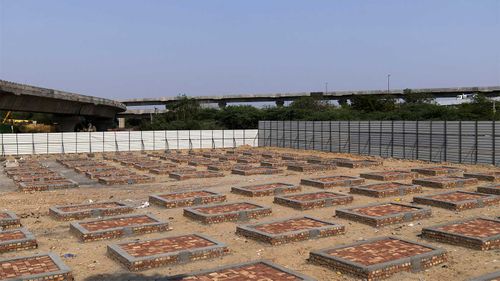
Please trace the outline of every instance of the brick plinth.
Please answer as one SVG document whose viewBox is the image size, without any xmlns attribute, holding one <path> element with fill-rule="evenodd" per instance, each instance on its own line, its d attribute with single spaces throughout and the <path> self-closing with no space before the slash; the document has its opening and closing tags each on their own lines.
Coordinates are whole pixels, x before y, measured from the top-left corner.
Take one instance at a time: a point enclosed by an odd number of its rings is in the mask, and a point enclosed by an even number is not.
<svg viewBox="0 0 500 281">
<path fill-rule="evenodd" d="M 339 246 L 315 251 L 311 251 L 309 261 L 316 264 L 360 278 L 370 281 L 387 278 L 399 272 L 416 272 L 421 271 L 446 261 L 447 257 L 446 251 L 429 245 L 410 241 L 394 237 L 380 237 L 372 239 L 358 242 L 348 245 Z"/>
<path fill-rule="evenodd" d="M 321 164 L 301 163 L 295 163 L 287 166 L 287 169 L 292 171 L 303 172 L 322 171 L 329 170 L 333 170 L 337 168 L 335 163 L 329 164 Z"/>
<path fill-rule="evenodd" d="M 438 167 L 417 168 L 411 169 L 411 171 L 421 174 L 429 176 L 446 176 L 448 175 L 453 176 L 461 175 L 464 171 L 465 170 L 453 167 L 441 166 L 436 166 Z"/>
<path fill-rule="evenodd" d="M 82 242 L 87 242 L 99 240 L 110 239 L 133 235 L 143 234 L 147 233 L 168 231 L 170 229 L 167 223 L 161 221 L 150 215 L 129 215 L 127 216 L 121 216 L 82 222 L 72 222 L 70 225 L 70 232 L 77 236 Z"/>
<path fill-rule="evenodd" d="M 248 176 L 251 175 L 267 175 L 283 173 L 283 170 L 281 169 L 269 167 L 265 167 L 245 166 L 237 166 L 232 169 L 232 174 Z"/>
<path fill-rule="evenodd" d="M 491 172 L 482 172 L 468 173 L 464 173 L 463 176 L 467 178 L 475 178 L 482 181 L 499 182 L 500 182 L 500 172 L 493 171 Z"/>
<path fill-rule="evenodd" d="M 262 184 L 249 186 L 237 187 L 232 187 L 231 192 L 247 196 L 254 197 L 269 196 L 279 194 L 296 192 L 301 190 L 301 186 L 291 184 L 283 183 L 269 183 L 267 184 Z"/>
<path fill-rule="evenodd" d="M 237 163 L 247 164 L 254 163 L 259 163 L 263 160 L 262 159 L 261 157 L 241 157 L 237 159 Z"/>
<path fill-rule="evenodd" d="M 195 191 L 190 191 L 169 193 L 167 194 L 151 195 L 149 198 L 149 202 L 153 204 L 167 208 L 173 208 L 191 206 L 196 205 L 200 205 L 212 203 L 218 203 L 226 201 L 226 196 L 222 194 L 217 193 L 206 190 L 199 190 Z"/>
<path fill-rule="evenodd" d="M 201 222 L 205 224 L 211 224 L 232 221 L 246 221 L 250 219 L 255 219 L 270 215 L 272 211 L 271 208 L 262 206 L 248 202 L 232 202 L 230 203 L 226 203 L 208 206 L 194 207 L 184 209 L 184 215 L 190 218 Z"/>
<path fill-rule="evenodd" d="M 469 209 L 485 207 L 486 206 L 497 205 L 500 200 L 500 196 L 489 194 L 471 192 L 459 191 L 453 191 L 449 192 L 431 195 L 419 196 L 414 197 L 413 200 L 415 203 L 433 206 L 447 209 L 456 211 L 460 211 Z"/>
<path fill-rule="evenodd" d="M 494 184 L 496 185 L 481 186 L 477 188 L 477 191 L 481 193 L 485 193 L 489 194 L 500 195 L 500 184 Z"/>
<path fill-rule="evenodd" d="M 102 177 L 115 177 L 126 176 L 131 174 L 131 172 L 125 169 L 118 169 L 114 167 L 113 168 L 113 169 L 100 170 L 84 172 L 86 176 L 92 179 L 98 179 Z"/>
<path fill-rule="evenodd" d="M 398 183 L 399 182 L 390 182 L 386 183 L 379 183 L 360 186 L 354 186 L 350 188 L 350 193 L 364 195 L 372 197 L 376 197 L 380 198 L 383 197 L 398 196 L 402 196 L 413 193 L 417 193 L 422 192 L 422 187 L 418 185 Z"/>
<path fill-rule="evenodd" d="M 219 281 L 227 279 L 230 275 L 231 280 L 240 281 L 249 281 L 253 280 L 258 281 L 272 281 L 314 281 L 314 279 L 293 271 L 287 269 L 283 267 L 265 260 L 259 260 L 246 263 L 235 264 L 216 268 L 197 272 L 194 272 L 177 276 L 173 276 L 167 279 L 171 281 Z"/>
<path fill-rule="evenodd" d="M 397 203 L 375 203 L 367 205 L 342 209 L 337 209 L 336 212 L 337 217 L 351 220 L 375 227 L 381 227 L 389 225 L 418 220 L 431 217 L 431 209 L 427 207 L 422 207 Z"/>
<path fill-rule="evenodd" d="M 45 254 L 41 254 L 30 256 L 10 258 L 0 259 L 0 280 L 9 281 L 68 281 L 74 281 L 70 268 L 66 266 L 56 254 L 50 253 Z"/>
<path fill-rule="evenodd" d="M 147 175 L 143 175 L 135 174 L 129 172 L 129 174 L 127 175 L 119 176 L 101 177 L 98 179 L 99 183 L 107 185 L 128 184 L 136 184 L 149 183 L 154 182 L 155 178 Z"/>
<path fill-rule="evenodd" d="M 208 170 L 215 171 L 231 171 L 234 167 L 236 165 L 230 162 L 220 162 L 220 163 L 209 165 L 207 167 Z"/>
<path fill-rule="evenodd" d="M 301 184 L 303 185 L 316 187 L 325 189 L 327 188 L 331 188 L 339 186 L 346 186 L 359 185 L 364 183 L 365 179 L 357 177 L 347 176 L 343 176 L 337 175 L 339 176 L 330 176 L 308 179 L 301 179 Z"/>
<path fill-rule="evenodd" d="M 19 229 L 0 231 L 0 253 L 24 250 L 33 249 L 37 248 L 38 246 L 37 242 L 33 234 L 27 230 L 23 228 L 19 228 Z"/>
<path fill-rule="evenodd" d="M 149 170 L 150 173 L 160 175 L 167 175 L 171 173 L 183 173 L 192 172 L 196 171 L 196 168 L 192 167 L 180 167 L 175 164 L 172 164 L 175 166 L 165 166 L 154 168 Z"/>
<path fill-rule="evenodd" d="M 62 189 L 73 188 L 78 187 L 78 183 L 70 179 L 62 179 L 60 180 L 37 181 L 35 182 L 22 182 L 18 183 L 18 187 L 20 191 L 25 192 L 38 191 L 42 191 Z"/>
<path fill-rule="evenodd" d="M 329 192 L 315 192 L 311 193 L 306 193 L 289 195 L 279 196 L 275 196 L 274 203 L 300 210 L 307 210 L 317 208 L 331 207 L 331 206 L 348 204 L 353 201 L 353 196 L 339 193 Z"/>
<path fill-rule="evenodd" d="M 360 174 L 360 177 L 367 179 L 377 180 L 384 181 L 408 180 L 417 178 L 418 174 L 418 173 L 414 172 L 399 170 L 395 170 L 397 171 L 383 171 L 379 172 L 363 173 Z"/>
<path fill-rule="evenodd" d="M 469 219 L 448 223 L 430 227 L 426 227 L 422 229 L 422 236 L 423 238 L 470 248 L 478 250 L 485 250 L 500 249 L 500 220 L 487 218 L 469 218 Z"/>
<path fill-rule="evenodd" d="M 227 254 L 230 251 L 226 245 L 204 235 L 200 234 L 189 234 L 187 235 L 168 237 L 150 240 L 128 242 L 111 245 L 107 248 L 108 255 L 126 267 L 129 271 L 136 271 L 177 264 L 183 264 L 201 260 L 219 257 Z"/>
<path fill-rule="evenodd" d="M 307 217 L 301 217 L 282 219 L 251 225 L 243 225 L 237 226 L 236 234 L 272 245 L 279 245 L 299 241 L 322 238 L 346 233 L 345 232 L 345 227 L 341 225 L 305 216 Z"/>
<path fill-rule="evenodd" d="M 114 202 L 102 202 L 85 204 L 71 205 L 49 207 L 49 215 L 55 219 L 64 221 L 75 220 L 79 220 L 94 217 L 102 217 L 119 215 L 129 213 L 133 211 L 133 208 L 123 203 L 112 201 Z"/>
<path fill-rule="evenodd" d="M 442 176 L 440 177 L 435 177 L 415 179 L 412 181 L 414 185 L 415 184 L 427 187 L 447 189 L 452 188 L 458 188 L 465 187 L 478 184 L 478 180 L 475 178 L 467 178 L 455 176 Z"/>
<path fill-rule="evenodd" d="M 8 211 L 0 211 L 0 230 L 7 229 L 18 228 L 22 226 L 20 220 L 16 214 L 12 212 Z"/>
<path fill-rule="evenodd" d="M 377 166 L 382 165 L 382 163 L 381 161 L 373 160 L 339 160 L 341 161 L 336 161 L 337 166 L 341 167 L 354 168 L 359 168 Z"/>
<path fill-rule="evenodd" d="M 177 180 L 183 180 L 199 178 L 205 178 L 224 177 L 224 173 L 220 172 L 210 171 L 206 170 L 208 171 L 197 171 L 187 172 L 171 173 L 170 172 L 169 177 Z"/>
</svg>

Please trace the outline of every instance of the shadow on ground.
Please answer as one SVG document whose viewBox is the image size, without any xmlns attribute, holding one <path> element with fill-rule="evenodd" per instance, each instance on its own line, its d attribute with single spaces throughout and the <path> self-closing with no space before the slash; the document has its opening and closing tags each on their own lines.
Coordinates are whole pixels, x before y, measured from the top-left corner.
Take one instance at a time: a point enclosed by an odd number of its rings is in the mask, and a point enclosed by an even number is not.
<svg viewBox="0 0 500 281">
<path fill-rule="evenodd" d="M 171 276 L 170 277 L 157 275 L 151 276 L 145 276 L 140 274 L 132 273 L 122 273 L 118 274 L 101 274 L 89 277 L 83 280 L 86 281 L 176 281 L 180 280 L 186 276 L 181 275 Z"/>
</svg>

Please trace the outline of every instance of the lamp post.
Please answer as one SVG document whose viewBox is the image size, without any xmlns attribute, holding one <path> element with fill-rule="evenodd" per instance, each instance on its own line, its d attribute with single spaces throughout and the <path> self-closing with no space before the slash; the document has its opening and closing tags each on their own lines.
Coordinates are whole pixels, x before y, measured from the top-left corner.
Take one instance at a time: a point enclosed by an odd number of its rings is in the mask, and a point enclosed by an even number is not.
<svg viewBox="0 0 500 281">
<path fill-rule="evenodd" d="M 325 94 L 328 94 L 328 82 L 325 82 Z"/>
<path fill-rule="evenodd" d="M 390 78 L 391 74 L 387 74 L 387 94 L 389 94 L 390 90 Z"/>
</svg>

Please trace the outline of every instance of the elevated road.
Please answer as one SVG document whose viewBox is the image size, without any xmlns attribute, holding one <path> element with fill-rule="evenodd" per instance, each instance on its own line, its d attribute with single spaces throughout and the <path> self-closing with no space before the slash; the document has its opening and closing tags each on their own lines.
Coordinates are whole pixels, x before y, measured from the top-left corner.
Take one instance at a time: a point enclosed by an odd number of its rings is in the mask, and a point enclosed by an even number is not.
<svg viewBox="0 0 500 281">
<path fill-rule="evenodd" d="M 62 131 L 72 131 L 76 125 L 83 117 L 101 129 L 108 127 L 112 124 L 117 113 L 122 112 L 126 110 L 126 106 L 119 102 L 112 100 L 90 96 L 39 87 L 0 80 L 0 110 L 16 111 L 21 112 L 28 112 L 49 113 L 54 114 L 55 122 L 59 124 Z"/>
<path fill-rule="evenodd" d="M 243 102 L 247 103 L 256 102 L 276 102 L 277 105 L 283 105 L 285 101 L 292 101 L 301 97 L 313 96 L 321 98 L 325 100 L 335 100 L 339 101 L 346 100 L 355 96 L 378 95 L 392 95 L 396 97 L 402 97 L 404 89 L 394 89 L 389 91 L 385 90 L 346 91 L 312 92 L 286 93 L 254 94 L 231 95 L 209 96 L 190 96 L 201 103 L 215 103 L 222 107 L 229 103 L 239 103 Z M 478 93 L 482 93 L 488 96 L 493 97 L 500 96 L 500 86 L 492 86 L 490 87 L 466 87 L 444 88 L 431 88 L 411 89 L 413 93 L 423 93 L 430 94 L 437 98 L 455 97 L 459 95 Z M 175 102 L 181 97 L 175 96 L 173 97 L 146 98 L 128 99 L 121 102 L 127 106 L 138 106 L 167 105 Z"/>
</svg>

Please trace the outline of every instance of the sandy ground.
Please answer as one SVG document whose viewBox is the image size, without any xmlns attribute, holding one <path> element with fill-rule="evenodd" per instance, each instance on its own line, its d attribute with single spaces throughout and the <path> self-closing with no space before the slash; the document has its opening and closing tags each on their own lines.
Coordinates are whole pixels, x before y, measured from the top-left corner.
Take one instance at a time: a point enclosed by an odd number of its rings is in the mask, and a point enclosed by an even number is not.
<svg viewBox="0 0 500 281">
<path fill-rule="evenodd" d="M 13 182 L 2 173 L 0 175 L 0 210 L 12 210 L 21 217 L 23 225 L 34 233 L 39 243 L 39 249 L 12 253 L 0 254 L 0 258 L 29 255 L 51 251 L 62 256 L 68 252 L 77 256 L 62 259 L 73 270 L 75 280 L 159 280 L 163 277 L 263 258 L 319 280 L 355 280 L 351 277 L 319 266 L 312 265 L 307 262 L 309 251 L 353 242 L 362 239 L 380 236 L 392 235 L 429 244 L 446 249 L 449 253 L 449 261 L 419 273 L 400 273 L 387 280 L 467 280 L 473 277 L 500 270 L 500 250 L 478 251 L 450 245 L 421 240 L 418 235 L 423 227 L 479 215 L 493 217 L 500 215 L 500 206 L 489 207 L 464 211 L 459 213 L 438 208 L 432 208 L 433 214 L 431 218 L 408 224 L 401 224 L 376 229 L 369 226 L 334 217 L 335 207 L 324 208 L 306 211 L 299 211 L 272 203 L 273 197 L 250 198 L 230 193 L 230 187 L 281 181 L 296 184 L 303 178 L 325 175 L 358 175 L 362 172 L 390 169 L 407 169 L 415 167 L 437 165 L 432 163 L 386 159 L 383 166 L 359 169 L 339 168 L 333 171 L 310 173 L 287 172 L 281 175 L 249 176 L 236 176 L 229 173 L 223 178 L 203 179 L 176 181 L 164 176 L 158 177 L 156 183 L 152 184 L 117 186 L 103 186 L 56 163 L 54 155 L 51 160 L 45 160 L 52 168 L 81 183 L 80 188 L 27 194 L 17 192 Z M 57 205 L 85 203 L 89 201 L 119 200 L 138 206 L 148 200 L 148 195 L 167 192 L 203 188 L 226 194 L 229 201 L 246 200 L 272 207 L 272 215 L 257 222 L 303 215 L 307 215 L 339 223 L 347 226 L 345 235 L 275 246 L 269 246 L 235 235 L 236 223 L 230 222 L 206 226 L 186 218 L 182 215 L 182 209 L 166 209 L 154 206 L 142 209 L 137 209 L 134 213 L 150 213 L 170 223 L 173 230 L 169 232 L 148 234 L 130 238 L 82 243 L 69 233 L 69 222 L 57 222 L 48 216 L 48 207 Z M 171 266 L 148 270 L 138 273 L 131 273 L 106 255 L 106 245 L 125 240 L 143 239 L 190 233 L 204 233 L 222 242 L 227 243 L 231 251 L 229 255 L 213 260 L 199 261 L 184 265 Z M 355 195 L 353 203 L 347 206 L 362 205 L 375 202 L 385 202 L 399 200 L 394 197 L 381 199 Z M 292 151 L 309 155 L 358 158 L 359 156 L 308 151 Z M 488 166 L 452 165 L 465 168 L 470 171 L 481 171 L 495 169 Z M 414 194 L 398 198 L 401 202 L 410 203 Z M 443 191 L 424 187 L 424 194 L 431 194 Z M 331 191 L 347 193 L 349 188 L 337 187 Z M 302 192 L 318 191 L 319 189 L 304 186 Z M 292 152 L 291 150 L 271 148 L 275 151 Z M 476 186 L 464 188 L 469 191 L 476 191 Z"/>
</svg>

